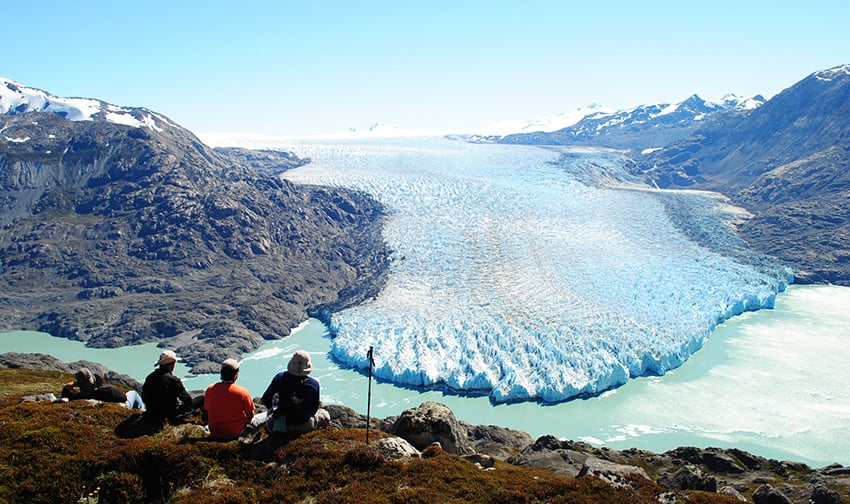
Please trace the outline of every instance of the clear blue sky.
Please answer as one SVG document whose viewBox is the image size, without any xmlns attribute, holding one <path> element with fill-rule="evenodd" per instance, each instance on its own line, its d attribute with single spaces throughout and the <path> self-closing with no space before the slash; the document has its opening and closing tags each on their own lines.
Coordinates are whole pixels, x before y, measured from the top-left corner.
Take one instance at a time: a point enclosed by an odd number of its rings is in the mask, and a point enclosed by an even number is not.
<svg viewBox="0 0 850 504">
<path fill-rule="evenodd" d="M 692 94 L 715 100 L 730 92 L 743 96 L 761 93 L 769 98 L 815 71 L 850 62 L 850 1 L 606 1 L 353 0 L 349 1 L 172 1 L 0 0 L 4 13 L 0 75 L 57 95 L 97 98 L 120 105 L 148 107 L 197 132 L 247 132 L 280 135 L 335 133 L 380 122 L 408 129 L 476 129 L 504 119 L 530 119 L 571 111 L 594 102 L 620 110 L 642 104 L 680 102 Z"/>
</svg>

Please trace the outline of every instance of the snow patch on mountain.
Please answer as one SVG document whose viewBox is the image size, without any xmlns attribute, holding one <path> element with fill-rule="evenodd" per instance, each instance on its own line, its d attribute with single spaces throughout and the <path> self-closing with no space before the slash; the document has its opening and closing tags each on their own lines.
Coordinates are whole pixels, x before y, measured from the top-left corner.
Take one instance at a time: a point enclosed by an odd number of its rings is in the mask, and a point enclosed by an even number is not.
<svg viewBox="0 0 850 504">
<path fill-rule="evenodd" d="M 57 114 L 70 121 L 88 121 L 103 120 L 111 123 L 134 127 L 142 127 L 161 131 L 165 125 L 178 127 L 163 116 L 143 108 L 122 107 L 106 103 L 97 99 L 69 97 L 57 97 L 44 91 L 29 87 L 7 78 L 0 77 L 0 114 L 16 115 L 31 112 L 47 112 Z"/>
</svg>

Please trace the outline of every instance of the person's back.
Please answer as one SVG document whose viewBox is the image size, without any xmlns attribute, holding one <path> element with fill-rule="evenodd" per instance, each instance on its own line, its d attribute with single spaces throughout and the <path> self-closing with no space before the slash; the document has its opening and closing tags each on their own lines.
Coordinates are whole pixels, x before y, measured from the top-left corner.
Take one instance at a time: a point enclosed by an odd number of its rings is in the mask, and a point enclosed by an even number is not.
<svg viewBox="0 0 850 504">
<path fill-rule="evenodd" d="M 278 378 L 279 382 L 276 387 L 279 395 L 279 407 L 287 419 L 288 424 L 296 425 L 305 423 L 316 413 L 320 405 L 320 390 L 318 382 L 313 378 L 306 376 L 297 376 L 284 371 Z"/>
<path fill-rule="evenodd" d="M 222 366 L 221 373 L 222 381 L 210 385 L 205 391 L 204 408 L 207 412 L 209 431 L 212 436 L 224 439 L 232 439 L 239 436 L 253 417 L 254 409 L 253 399 L 247 389 L 235 383 L 238 377 L 239 364 L 233 359 L 226 359 Z"/>
<path fill-rule="evenodd" d="M 156 364 L 158 368 L 147 376 L 142 389 L 142 398 L 146 408 L 145 417 L 154 422 L 162 423 L 166 420 L 172 423 L 177 423 L 178 412 L 191 409 L 192 399 L 184 387 L 180 379 L 172 374 L 176 360 L 176 355 L 171 350 L 165 350 Z"/>
<path fill-rule="evenodd" d="M 274 407 L 273 403 L 274 397 L 278 396 L 279 406 L 271 415 L 275 420 L 285 415 L 286 432 L 303 433 L 319 428 L 324 428 L 330 424 L 330 417 L 327 411 L 320 407 L 320 386 L 317 380 L 308 376 L 312 370 L 312 364 L 308 353 L 300 350 L 293 355 L 287 366 L 287 371 L 276 374 L 260 400 L 270 411 Z"/>
<path fill-rule="evenodd" d="M 70 400 L 87 399 L 93 399 L 108 402 L 124 402 L 126 399 L 123 392 L 111 385 L 104 385 L 100 376 L 91 372 L 88 368 L 84 367 L 78 370 L 75 374 L 76 381 L 65 384 L 62 391 L 61 396 Z"/>
</svg>

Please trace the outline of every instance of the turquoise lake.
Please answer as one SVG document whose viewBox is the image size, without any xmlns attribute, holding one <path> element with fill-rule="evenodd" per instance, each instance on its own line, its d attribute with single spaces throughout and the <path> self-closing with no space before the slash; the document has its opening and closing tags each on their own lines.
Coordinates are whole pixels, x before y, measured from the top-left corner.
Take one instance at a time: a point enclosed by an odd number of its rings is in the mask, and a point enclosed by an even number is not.
<svg viewBox="0 0 850 504">
<path fill-rule="evenodd" d="M 850 466 L 850 390 L 846 385 L 850 379 L 850 288 L 831 286 L 791 286 L 777 297 L 776 308 L 740 315 L 717 327 L 702 349 L 683 365 L 661 377 L 640 378 L 599 396 L 551 405 L 524 403 L 493 406 L 486 397 L 461 397 L 438 390 L 423 391 L 372 381 L 372 417 L 389 417 L 429 399 L 445 403 L 465 422 L 498 425 L 526 431 L 534 437 L 548 434 L 618 449 L 633 447 L 660 452 L 682 445 L 736 447 L 770 458 L 801 461 L 817 467 L 836 462 Z M 294 350 L 305 349 L 311 353 L 325 403 L 343 404 L 366 414 L 369 379 L 363 373 L 340 367 L 328 359 L 330 340 L 326 327 L 317 320 L 308 320 L 284 340 L 269 342 L 255 352 L 241 356 L 242 366 L 239 383 L 260 396 L 274 373 L 283 369 Z M 93 360 L 143 381 L 161 350 L 152 344 L 114 349 L 91 349 L 80 343 L 30 331 L 0 332 L 0 352 L 38 352 L 50 354 L 64 361 Z M 177 369 L 188 389 L 201 390 L 218 378 L 214 375 L 190 376 L 182 364 Z"/>
</svg>

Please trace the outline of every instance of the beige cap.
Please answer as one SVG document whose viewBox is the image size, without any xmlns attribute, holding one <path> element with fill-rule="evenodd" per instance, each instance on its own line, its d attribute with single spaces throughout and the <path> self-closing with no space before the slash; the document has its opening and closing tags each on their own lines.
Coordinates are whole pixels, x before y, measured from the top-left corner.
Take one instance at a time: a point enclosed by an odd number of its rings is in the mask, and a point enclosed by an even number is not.
<svg viewBox="0 0 850 504">
<path fill-rule="evenodd" d="M 166 350 L 161 353 L 159 358 L 155 365 L 156 366 L 160 366 L 176 362 L 177 358 L 175 352 L 171 350 Z"/>
</svg>

